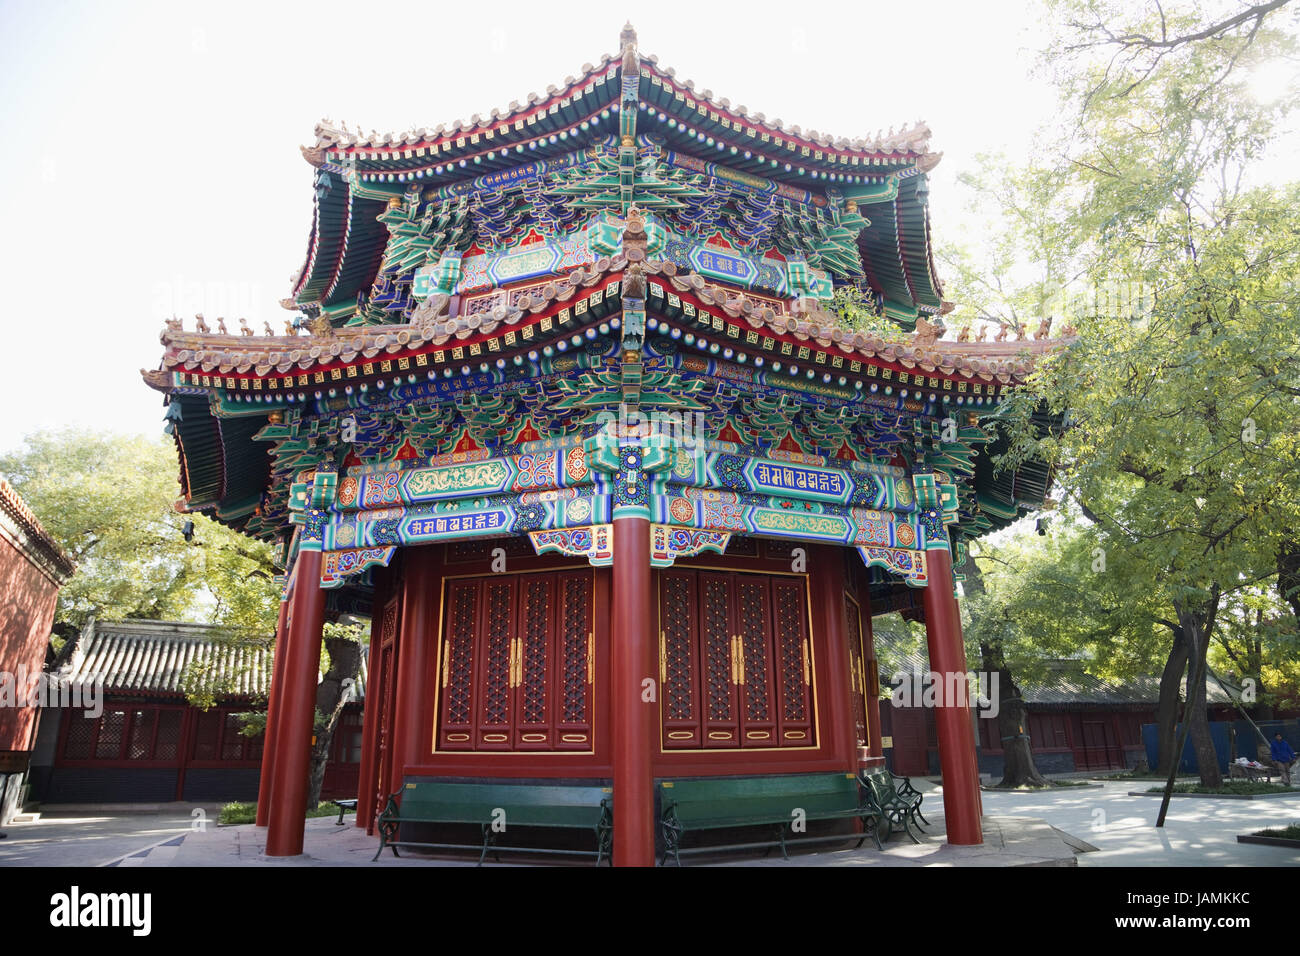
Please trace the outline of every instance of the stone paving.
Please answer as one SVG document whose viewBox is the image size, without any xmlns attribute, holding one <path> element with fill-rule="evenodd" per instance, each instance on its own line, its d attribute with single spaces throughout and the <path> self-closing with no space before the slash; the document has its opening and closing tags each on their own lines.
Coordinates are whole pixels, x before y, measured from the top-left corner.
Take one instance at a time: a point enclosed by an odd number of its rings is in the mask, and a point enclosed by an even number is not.
<svg viewBox="0 0 1300 956">
<path fill-rule="evenodd" d="M 168 804 L 148 809 L 135 808 L 129 811 L 97 807 L 47 809 L 34 821 L 8 824 L 3 828 L 8 837 L 0 841 L 0 866 L 64 866 L 87 867 L 102 866 L 132 853 L 191 833 L 195 818 L 192 811 L 201 809 L 208 820 L 216 820 L 219 807 L 184 804 Z"/>
<path fill-rule="evenodd" d="M 1281 827 L 1300 819 L 1300 793 L 1259 800 L 1210 799 L 1171 799 L 1165 826 L 1158 830 L 1154 825 L 1161 803 L 1159 795 L 1130 796 L 1128 792 L 1159 784 L 1155 781 L 1105 781 L 1102 787 L 1065 788 L 1048 792 L 983 792 L 984 812 L 994 815 L 1017 814 L 1038 818 L 1099 848 L 1078 857 L 1079 866 L 1300 866 L 1300 851 L 1236 843 L 1236 836 L 1269 827 Z"/>
<path fill-rule="evenodd" d="M 1133 781 L 1109 781 L 1102 785 L 1037 792 L 983 792 L 985 843 L 979 847 L 953 847 L 943 842 L 942 792 L 932 781 L 913 781 L 925 794 L 923 811 L 931 824 L 918 846 L 897 833 L 878 852 L 869 840 L 860 850 L 834 844 L 792 851 L 788 863 L 776 852 L 687 857 L 687 865 L 760 866 L 1181 866 L 1300 866 L 1300 851 L 1236 843 L 1236 835 L 1300 820 L 1300 795 L 1262 800 L 1173 800 L 1164 829 L 1154 828 L 1159 796 L 1130 796 L 1128 791 L 1139 788 Z M 474 866 L 478 860 L 473 854 L 433 856 L 406 850 L 399 859 L 387 851 L 372 865 L 377 842 L 351 823 L 337 827 L 334 817 L 307 820 L 304 855 L 283 860 L 264 856 L 266 832 L 251 825 L 195 828 L 194 806 L 165 805 L 150 813 L 110 811 L 44 813 L 37 822 L 10 825 L 9 838 L 0 842 L 0 865 L 133 866 Z M 498 865 L 556 864 L 556 858 L 505 854 Z M 210 821 L 216 819 L 215 808 L 204 808 Z"/>
</svg>

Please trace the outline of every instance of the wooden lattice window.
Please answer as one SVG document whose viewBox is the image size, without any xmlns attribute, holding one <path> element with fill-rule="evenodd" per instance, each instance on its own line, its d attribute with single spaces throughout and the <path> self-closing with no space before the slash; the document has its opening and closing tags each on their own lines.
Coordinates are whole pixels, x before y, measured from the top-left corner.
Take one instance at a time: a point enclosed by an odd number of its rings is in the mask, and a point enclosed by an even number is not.
<svg viewBox="0 0 1300 956">
<path fill-rule="evenodd" d="M 69 760 L 85 760 L 90 758 L 93 751 L 94 739 L 98 725 L 98 719 L 87 718 L 81 711 L 72 711 L 69 715 L 69 723 L 64 744 L 63 757 Z"/>
<path fill-rule="evenodd" d="M 802 577 L 679 569 L 668 569 L 659 574 L 661 707 L 663 746 L 668 749 L 779 747 L 799 747 L 815 745 L 811 661 L 806 584 Z"/>
<path fill-rule="evenodd" d="M 61 758 L 68 761 L 137 762 L 173 762 L 177 759 L 183 713 L 181 708 L 150 705 L 138 705 L 130 708 L 109 708 L 96 718 L 86 717 L 82 711 L 70 711 Z"/>
<path fill-rule="evenodd" d="M 100 719 L 100 725 L 94 752 L 95 759 L 102 760 L 120 760 L 126 723 L 126 711 L 114 709 L 104 712 Z"/>
<path fill-rule="evenodd" d="M 587 571 L 525 575 L 494 575 L 449 581 L 445 592 L 446 620 L 440 648 L 440 671 L 438 749 L 484 751 L 592 750 L 593 633 L 592 574 Z"/>
<path fill-rule="evenodd" d="M 229 763 L 246 763 L 260 760 L 263 741 L 263 736 L 249 737 L 240 732 L 241 722 L 236 711 L 214 709 L 196 714 L 193 760 Z"/>
<path fill-rule="evenodd" d="M 183 711 L 176 708 L 170 708 L 159 711 L 155 739 L 153 759 L 160 761 L 172 761 L 176 759 L 178 754 L 183 716 Z"/>
</svg>

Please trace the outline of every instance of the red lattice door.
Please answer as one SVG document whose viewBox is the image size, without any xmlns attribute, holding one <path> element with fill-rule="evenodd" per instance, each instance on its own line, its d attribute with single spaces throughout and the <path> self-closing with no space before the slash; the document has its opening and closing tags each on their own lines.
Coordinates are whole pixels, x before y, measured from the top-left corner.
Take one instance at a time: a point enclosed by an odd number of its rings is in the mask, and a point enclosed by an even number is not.
<svg viewBox="0 0 1300 956">
<path fill-rule="evenodd" d="M 755 575 L 735 575 L 731 581 L 735 597 L 733 601 L 736 645 L 738 650 L 737 673 L 740 696 L 741 745 L 748 747 L 773 747 L 779 744 L 777 721 L 779 708 L 774 680 L 774 654 L 771 597 L 769 581 Z"/>
<path fill-rule="evenodd" d="M 697 590 L 696 573 L 689 571 L 667 570 L 661 574 L 659 582 L 660 628 L 660 679 L 662 699 L 663 744 L 666 749 L 699 748 L 701 744 L 700 682 Z M 729 658 L 719 669 L 725 690 L 730 681 Z M 720 631 L 725 636 L 725 624 Z"/>
<path fill-rule="evenodd" d="M 802 579 L 753 574 L 672 569 L 661 572 L 659 581 L 662 738 L 665 749 L 811 746 L 814 742 L 811 660 L 805 584 Z"/>
<path fill-rule="evenodd" d="M 593 579 L 591 572 L 579 571 L 553 577 L 556 590 L 555 671 L 553 701 L 556 738 L 553 743 L 554 750 L 593 750 L 594 746 L 592 713 L 595 705 L 593 691 L 595 672 Z"/>
<path fill-rule="evenodd" d="M 771 580 L 774 651 L 774 681 L 778 702 L 779 743 L 783 746 L 811 746 L 814 742 L 812 683 L 812 657 L 811 638 L 808 628 L 807 590 L 803 579 L 780 577 Z"/>
<path fill-rule="evenodd" d="M 474 750 L 474 722 L 475 648 L 478 638 L 482 582 L 478 580 L 456 580 L 447 584 L 446 603 L 446 627 L 441 653 L 439 713 L 439 748 L 451 750 Z"/>
<path fill-rule="evenodd" d="M 455 580 L 447 585 L 446 624 L 442 642 L 438 739 L 439 749 L 487 751 L 591 750 L 594 670 L 592 577 L 589 571 Z"/>
<path fill-rule="evenodd" d="M 703 745 L 710 748 L 735 748 L 741 745 L 740 714 L 741 663 L 732 610 L 734 599 L 732 576 L 724 573 L 698 572 L 699 616 L 699 644 L 696 654 L 701 666 Z"/>
<path fill-rule="evenodd" d="M 514 622 L 516 583 L 513 578 L 501 577 L 484 582 L 480 630 L 478 638 L 475 687 L 478 692 L 474 737 L 477 750 L 510 750 L 515 713 L 515 688 L 519 640 Z"/>
</svg>

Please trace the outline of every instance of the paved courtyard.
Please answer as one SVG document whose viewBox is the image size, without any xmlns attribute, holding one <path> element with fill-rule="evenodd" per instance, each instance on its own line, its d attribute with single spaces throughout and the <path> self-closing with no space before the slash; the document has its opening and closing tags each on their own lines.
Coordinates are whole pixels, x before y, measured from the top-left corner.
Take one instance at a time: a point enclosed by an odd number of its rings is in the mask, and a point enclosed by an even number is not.
<svg viewBox="0 0 1300 956">
<path fill-rule="evenodd" d="M 10 824 L 3 828 L 8 837 L 0 841 L 0 866 L 60 866 L 91 867 L 102 866 L 134 852 L 190 834 L 194 819 L 193 809 L 202 809 L 210 821 L 217 818 L 218 808 L 176 804 L 162 807 L 152 812 L 128 811 L 103 808 L 81 808 L 74 810 L 46 809 L 35 822 Z"/>
<path fill-rule="evenodd" d="M 1268 827 L 1279 827 L 1300 820 L 1300 794 L 1251 800 L 1172 797 L 1164 828 L 1153 827 L 1160 807 L 1160 796 L 1128 796 L 1129 791 L 1147 790 L 1155 781 L 1106 781 L 1101 787 L 1071 788 L 1042 793 L 1027 792 L 983 793 L 985 814 L 1035 816 L 1099 849 L 1078 856 L 1079 866 L 1292 866 L 1300 864 L 1300 850 L 1236 843 L 1236 836 Z"/>
<path fill-rule="evenodd" d="M 928 781 L 914 781 L 926 794 L 923 811 L 932 824 L 918 846 L 897 833 L 880 853 L 869 841 L 862 849 L 805 848 L 787 864 L 778 853 L 688 860 L 734 866 L 1072 866 L 1300 866 L 1300 851 L 1236 843 L 1236 835 L 1300 820 L 1300 794 L 1259 800 L 1232 800 L 1174 797 L 1164 829 L 1153 827 L 1160 798 L 1128 795 L 1130 790 L 1145 789 L 1151 783 L 1124 781 L 1039 793 L 983 792 L 986 844 L 981 847 L 948 847 L 943 841 L 942 790 Z M 252 826 L 194 828 L 194 806 L 169 804 L 150 812 L 45 810 L 38 821 L 9 825 L 8 839 L 0 840 L 0 865 L 91 866 L 382 866 L 474 865 L 474 857 L 433 857 L 408 853 L 397 859 L 388 852 L 371 865 L 377 841 L 350 824 L 339 828 L 332 817 L 308 820 L 304 856 L 285 860 L 264 857 L 265 831 Z M 520 855 L 504 855 L 505 865 L 532 862 Z M 215 808 L 204 808 L 209 821 L 216 819 Z M 1076 852 L 1084 845 L 1096 847 L 1096 851 Z"/>
</svg>

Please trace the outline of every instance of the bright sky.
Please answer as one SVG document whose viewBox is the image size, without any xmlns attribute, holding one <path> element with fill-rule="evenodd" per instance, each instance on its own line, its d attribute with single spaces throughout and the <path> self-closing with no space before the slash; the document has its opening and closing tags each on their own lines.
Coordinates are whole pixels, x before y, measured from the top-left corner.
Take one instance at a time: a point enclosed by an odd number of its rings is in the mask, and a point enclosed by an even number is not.
<svg viewBox="0 0 1300 956">
<path fill-rule="evenodd" d="M 955 176 L 986 151 L 1021 152 L 1054 108 L 1049 91 L 1029 81 L 1037 9 L 1027 0 L 749 4 L 743 17 L 736 3 L 590 3 L 353 3 L 109 4 L 0 0 L 0 277 L 5 291 L 0 373 L 0 451 L 11 450 L 28 432 L 67 424 L 158 435 L 162 426 L 161 397 L 143 384 L 137 369 L 158 366 L 162 321 L 176 312 L 192 327 L 194 312 L 281 329 L 289 277 L 303 261 L 311 218 L 312 170 L 298 152 L 323 116 L 380 131 L 438 125 L 520 101 L 616 50 L 620 28 L 631 13 L 642 50 L 716 95 L 804 128 L 850 138 L 926 119 L 945 158 L 932 176 L 932 211 L 938 236 L 960 219 Z"/>
</svg>

